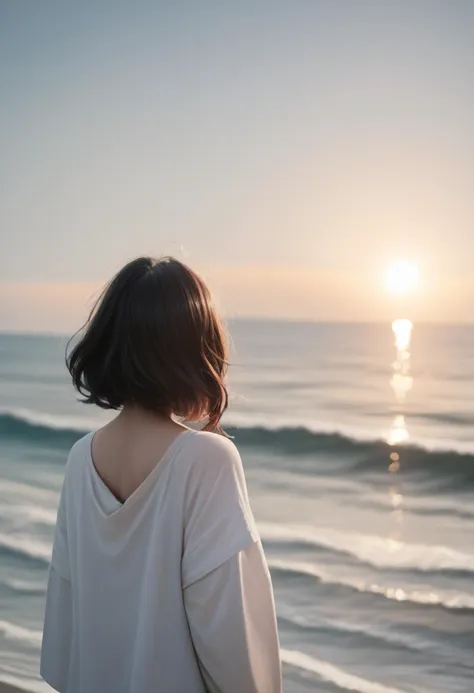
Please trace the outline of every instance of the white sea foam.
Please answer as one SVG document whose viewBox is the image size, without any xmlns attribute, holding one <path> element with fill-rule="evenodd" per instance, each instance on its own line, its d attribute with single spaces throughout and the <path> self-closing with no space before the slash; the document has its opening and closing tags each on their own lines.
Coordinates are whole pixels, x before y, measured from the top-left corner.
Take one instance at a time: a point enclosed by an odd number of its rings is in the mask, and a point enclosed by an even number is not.
<svg viewBox="0 0 474 693">
<path fill-rule="evenodd" d="M 6 548 L 12 551 L 23 554 L 29 557 L 42 560 L 42 561 L 49 562 L 51 557 L 51 545 L 38 539 L 34 539 L 27 536 L 11 534 L 6 534 L 2 532 L 0 535 L 0 548 Z"/>
<path fill-rule="evenodd" d="M 289 429 L 303 429 L 315 435 L 337 435 L 359 442 L 372 443 L 384 441 L 386 437 L 386 430 L 379 431 L 369 430 L 359 427 L 317 420 L 305 420 L 298 418 L 271 416 L 273 417 L 244 414 L 234 411 L 224 417 L 225 425 L 229 427 L 244 428 L 254 428 L 258 427 L 273 432 Z M 96 417 L 71 416 L 59 414 L 51 414 L 39 412 L 25 408 L 8 408 L 2 407 L 0 411 L 0 415 L 9 415 L 32 425 L 38 425 L 57 430 L 71 429 L 83 433 L 97 428 L 103 419 Z M 474 443 L 470 441 L 462 441 L 443 439 L 411 438 L 409 444 L 431 452 L 451 452 L 463 454 L 474 454 Z"/>
<path fill-rule="evenodd" d="M 406 602 L 423 605 L 434 605 L 443 606 L 450 609 L 474 609 L 474 594 L 452 590 L 443 590 L 427 585 L 419 585 L 406 587 L 390 584 L 383 584 L 356 579 L 306 561 L 295 561 L 276 559 L 270 557 L 268 561 L 270 569 L 286 571 L 315 577 L 324 584 L 346 586 L 359 592 L 383 596 L 387 599 L 399 602 Z"/>
<path fill-rule="evenodd" d="M 406 633 L 401 633 L 391 630 L 390 626 L 386 627 L 380 624 L 357 620 L 357 622 L 322 616 L 319 611 L 315 612 L 309 609 L 296 608 L 283 600 L 278 602 L 278 616 L 295 625 L 307 629 L 314 629 L 325 628 L 352 635 L 356 634 L 372 638 L 380 643 L 384 643 L 390 647 L 397 646 L 417 651 L 437 651 L 439 648 L 436 642 L 422 639 L 418 634 L 414 636 Z"/>
<path fill-rule="evenodd" d="M 2 633 L 6 639 L 19 641 L 31 645 L 41 645 L 42 637 L 42 633 L 41 631 L 29 629 L 10 622 L 5 620 L 0 620 L 0 633 Z"/>
<path fill-rule="evenodd" d="M 27 520 L 31 523 L 38 523 L 49 526 L 54 526 L 56 522 L 56 511 L 55 509 L 56 503 L 54 504 L 52 509 L 44 507 L 24 504 L 18 504 L 14 505 L 5 503 L 0 509 L 0 519 L 9 522 L 23 521 Z"/>
<path fill-rule="evenodd" d="M 18 578 L 8 578 L 4 580 L 4 584 L 14 590 L 27 593 L 44 593 L 46 590 L 46 581 L 31 581 L 25 580 Z"/>
<path fill-rule="evenodd" d="M 351 439 L 357 442 L 368 443 L 384 442 L 387 438 L 387 431 L 382 428 L 378 431 L 357 426 L 353 426 L 326 421 L 310 419 L 304 419 L 300 417 L 262 416 L 258 414 L 244 414 L 234 411 L 224 416 L 225 426 L 240 428 L 261 428 L 275 432 L 287 429 L 303 429 L 314 434 L 339 435 L 347 439 Z M 410 438 L 407 444 L 411 446 L 415 446 L 430 452 L 452 452 L 462 454 L 474 454 L 474 442 L 445 439 L 434 439 L 422 437 Z"/>
<path fill-rule="evenodd" d="M 96 428 L 99 420 L 92 418 L 43 413 L 25 408 L 8 408 L 4 407 L 0 409 L 0 414 L 12 416 L 29 424 L 43 426 L 58 430 L 70 429 L 85 432 Z"/>
<path fill-rule="evenodd" d="M 46 682 L 36 679 L 17 676 L 10 675 L 0 671 L 0 682 L 9 685 L 13 686 L 23 691 L 30 693 L 51 693 L 51 687 Z"/>
<path fill-rule="evenodd" d="M 272 523 L 260 523 L 259 527 L 263 539 L 278 541 L 299 541 L 349 555 L 364 563 L 383 569 L 405 569 L 422 571 L 457 570 L 474 572 L 474 555 L 458 551 L 445 546 L 436 545 L 412 544 L 374 535 L 368 535 L 351 532 L 346 532 L 329 528 L 312 527 L 301 525 L 283 525 Z"/>
<path fill-rule="evenodd" d="M 2 501 L 17 503 L 27 501 L 37 504 L 57 504 L 58 492 L 54 490 L 20 482 L 6 479 L 2 479 L 1 489 L 2 495 Z"/>
<path fill-rule="evenodd" d="M 232 410 L 232 412 L 224 415 L 224 421 L 226 426 L 230 426 L 238 428 L 261 428 L 266 430 L 275 432 L 280 430 L 293 429 L 303 429 L 314 434 L 336 434 L 362 442 L 374 442 L 381 439 L 382 435 L 379 438 L 369 431 L 353 426 L 342 426 L 332 422 L 327 422 L 319 420 L 303 420 L 299 418 L 272 416 L 271 418 L 267 416 L 243 414 Z"/>
<path fill-rule="evenodd" d="M 36 507 L 29 505 L 20 505 L 18 508 L 18 512 L 32 521 L 41 523 L 46 525 L 53 526 L 56 524 L 56 512 L 55 508 L 51 509 L 42 507 Z"/>
<path fill-rule="evenodd" d="M 396 688 L 372 681 L 363 678 L 348 672 L 330 663 L 313 657 L 297 650 L 285 649 L 281 649 L 281 659 L 285 663 L 317 675 L 322 680 L 329 682 L 342 690 L 353 691 L 360 693 L 405 693 L 402 689 Z"/>
</svg>

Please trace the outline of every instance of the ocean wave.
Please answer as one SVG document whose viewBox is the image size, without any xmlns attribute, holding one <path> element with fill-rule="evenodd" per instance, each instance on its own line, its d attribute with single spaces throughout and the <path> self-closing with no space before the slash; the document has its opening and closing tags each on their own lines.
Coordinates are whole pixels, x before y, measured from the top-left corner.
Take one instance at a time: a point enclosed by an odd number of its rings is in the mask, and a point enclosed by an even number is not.
<svg viewBox="0 0 474 693">
<path fill-rule="evenodd" d="M 324 474 L 330 474 L 363 475 L 367 473 L 386 474 L 394 448 L 383 440 L 348 437 L 344 432 L 315 432 L 306 428 L 240 428 L 226 427 L 227 432 L 236 439 L 238 445 L 256 448 L 264 448 L 296 457 L 301 456 L 301 462 L 294 462 L 299 474 L 312 474 L 318 473 L 317 454 L 324 454 L 326 459 L 323 470 Z M 416 477 L 416 481 L 429 482 L 432 490 L 442 493 L 453 491 L 465 492 L 474 488 L 474 444 L 451 441 L 433 443 L 428 441 L 420 441 L 411 444 L 405 443 L 395 448 L 399 454 L 400 473 L 405 476 Z"/>
<path fill-rule="evenodd" d="M 347 644 L 341 643 L 341 647 L 350 647 L 363 648 L 375 645 L 379 648 L 383 646 L 391 649 L 396 648 L 407 651 L 428 652 L 438 653 L 445 650 L 445 643 L 441 646 L 436 642 L 424 638 L 419 635 L 405 632 L 396 632 L 382 625 L 366 622 L 354 622 L 332 618 L 321 618 L 320 613 L 316 614 L 308 610 L 296 609 L 283 603 L 278 603 L 278 621 L 292 629 L 296 628 L 309 631 L 312 635 L 317 634 L 326 641 L 328 636 L 348 637 Z M 356 635 L 357 639 L 352 638 Z"/>
<path fill-rule="evenodd" d="M 51 693 L 51 689 L 47 683 L 37 678 L 13 675 L 0 671 L 0 681 L 1 683 L 15 687 L 15 690 L 22 691 L 26 693 Z"/>
<path fill-rule="evenodd" d="M 52 510 L 46 507 L 36 506 L 28 504 L 20 504 L 4 503 L 0 508 L 0 521 L 12 522 L 20 521 L 25 524 L 25 520 L 32 524 L 40 524 L 48 527 L 55 526 L 57 514 L 55 509 L 56 502 Z"/>
<path fill-rule="evenodd" d="M 73 417 L 55 416 L 22 409 L 5 410 L 0 410 L 0 438 L 19 440 L 32 443 L 49 443 L 54 446 L 69 447 L 81 436 L 91 430 L 87 424 L 86 420 L 77 419 Z"/>
<path fill-rule="evenodd" d="M 326 661 L 320 660 L 298 650 L 294 650 L 281 648 L 281 658 L 283 662 L 296 668 L 301 669 L 316 675 L 321 679 L 332 684 L 341 690 L 352 691 L 359 693 L 406 693 L 402 689 L 396 688 L 372 681 L 363 678 L 348 672 Z"/>
<path fill-rule="evenodd" d="M 40 504 L 56 506 L 59 495 L 58 491 L 62 482 L 62 476 L 58 474 L 57 491 L 53 489 L 40 487 L 31 483 L 26 483 L 2 478 L 1 488 L 2 494 L 2 499 L 15 504 L 27 501 L 36 505 Z"/>
<path fill-rule="evenodd" d="M 269 558 L 268 563 L 271 570 L 276 574 L 289 574 L 297 576 L 305 575 L 314 578 L 322 584 L 345 587 L 357 592 L 369 594 L 384 598 L 392 601 L 409 603 L 424 606 L 437 606 L 452 610 L 474 610 L 474 595 L 453 590 L 442 590 L 426 585 L 407 588 L 391 585 L 384 585 L 377 583 L 360 580 L 327 570 L 316 564 L 304 561 L 292 561 Z"/>
<path fill-rule="evenodd" d="M 434 498 L 421 496 L 411 496 L 406 498 L 403 507 L 403 511 L 407 513 L 422 516 L 431 516 L 438 519 L 444 517 L 456 517 L 465 520 L 470 520 L 474 519 L 474 510 L 471 503 L 467 502 L 463 503 L 459 497 L 443 498 L 438 496 Z M 372 508 L 386 512 L 393 512 L 393 499 L 387 494 L 376 496 L 373 492 L 369 493 L 363 489 L 356 497 L 351 498 L 351 503 L 359 507 L 366 508 Z"/>
<path fill-rule="evenodd" d="M 26 580 L 14 578 L 8 578 L 2 582 L 6 587 L 18 593 L 23 594 L 41 595 L 45 593 L 46 589 L 46 581 L 36 581 L 34 582 Z"/>
<path fill-rule="evenodd" d="M 12 534 L 6 534 L 2 532 L 0 535 L 0 552 L 5 553 L 29 560 L 33 560 L 44 564 L 49 565 L 51 557 L 51 545 L 45 543 L 37 539 L 33 539 L 27 536 L 16 536 Z"/>
<path fill-rule="evenodd" d="M 40 631 L 33 630 L 17 625 L 5 620 L 0 620 L 0 633 L 2 633 L 6 639 L 19 641 L 34 646 L 41 645 L 42 637 L 42 632 Z"/>
<path fill-rule="evenodd" d="M 56 525 L 57 506 L 60 492 L 10 480 L 2 480 L 0 495 L 0 526 L 4 527 L 11 523 L 30 524 L 38 524 L 50 527 Z"/>
<path fill-rule="evenodd" d="M 275 417 L 270 420 L 266 417 L 243 415 L 233 411 L 228 413 L 224 416 L 225 429 L 235 431 L 241 440 L 244 434 L 253 444 L 279 445 L 279 437 L 292 436 L 291 444 L 295 444 L 295 452 L 309 453 L 315 450 L 315 439 L 326 438 L 330 450 L 334 444 L 345 445 L 348 451 L 356 449 L 365 450 L 375 444 L 385 450 L 389 447 L 386 441 L 387 432 L 369 430 L 357 426 L 317 420 L 299 420 Z M 474 457 L 474 441 L 464 441 L 445 439 L 413 438 L 403 445 L 404 449 L 410 449 L 432 453 L 442 452 L 469 456 Z"/>
<path fill-rule="evenodd" d="M 227 426 L 226 431 L 234 437 L 239 445 L 257 448 L 265 448 L 293 456 L 313 456 L 321 452 L 331 459 L 337 458 L 338 465 L 334 467 L 335 472 L 340 473 L 342 468 L 346 474 L 386 473 L 390 462 L 390 455 L 395 449 L 381 439 L 374 438 L 351 437 L 343 432 L 317 432 L 304 428 L 236 428 Z M 411 444 L 405 443 L 396 448 L 400 458 L 400 470 L 403 475 L 424 474 L 429 473 L 431 482 L 436 483 L 436 478 L 443 479 L 440 491 L 453 490 L 466 491 L 474 486 L 474 447 L 473 443 L 417 441 Z M 310 464 L 298 465 L 298 472 L 312 474 L 318 472 L 312 459 Z M 324 469 L 324 473 L 330 473 L 331 465 L 327 464 Z"/>
<path fill-rule="evenodd" d="M 0 421 L 3 416 L 15 418 L 20 422 L 26 423 L 32 426 L 41 426 L 56 431 L 69 430 L 78 433 L 89 432 L 91 429 L 96 428 L 98 423 L 97 418 L 91 417 L 70 416 L 61 414 L 51 414 L 23 408 L 6 408 L 0 408 Z"/>
<path fill-rule="evenodd" d="M 309 453 L 320 450 L 341 452 L 359 450 L 371 450 L 377 448 L 386 451 L 388 446 L 382 433 L 376 434 L 353 426 L 339 425 L 322 421 L 301 423 L 276 419 L 270 421 L 266 419 L 259 420 L 255 417 L 241 416 L 235 413 L 225 416 L 225 425 L 228 432 L 238 437 L 241 443 L 265 447 L 284 447 L 295 453 Z M 61 438 L 65 436 L 75 438 L 88 433 L 99 425 L 98 418 L 47 414 L 23 408 L 0 408 L 0 436 L 19 437 Z M 444 453 L 469 458 L 474 462 L 474 442 L 468 441 L 414 439 L 411 443 L 402 445 L 404 449 L 431 454 Z"/>
<path fill-rule="evenodd" d="M 455 413 L 431 412 L 415 412 L 410 414 L 410 418 L 424 420 L 437 423 L 468 427 L 472 427 L 474 424 L 474 418 L 471 414 Z"/>
<path fill-rule="evenodd" d="M 261 425 L 246 425 L 246 419 L 234 419 L 226 423 L 226 430 L 243 447 L 262 448 L 286 453 L 293 456 L 306 456 L 320 453 L 337 458 L 343 464 L 345 473 L 386 472 L 390 453 L 394 450 L 380 438 L 359 430 L 345 427 L 338 428 L 322 422 L 311 427 L 285 426 L 284 422 Z M 431 484 L 436 484 L 437 477 L 443 478 L 442 490 L 468 490 L 474 486 L 474 444 L 450 441 L 420 441 L 405 445 L 399 450 L 403 475 L 429 471 Z M 38 442 L 63 449 L 71 447 L 78 438 L 97 427 L 97 421 L 75 417 L 57 416 L 19 409 L 5 410 L 0 410 L 0 437 L 17 440 L 34 445 Z M 317 469 L 313 462 L 307 467 L 308 473 L 314 474 Z M 307 468 L 300 465 L 299 469 L 302 473 Z M 341 468 L 339 464 L 335 469 L 340 472 Z M 330 467 L 324 471 L 330 473 Z"/>
<path fill-rule="evenodd" d="M 411 544 L 383 537 L 342 531 L 329 528 L 319 528 L 301 525 L 284 525 L 272 523 L 259 523 L 259 529 L 264 540 L 303 543 L 353 557 L 359 562 L 367 564 L 379 569 L 413 570 L 423 572 L 463 572 L 474 573 L 474 555 L 465 553 L 440 545 Z"/>
</svg>

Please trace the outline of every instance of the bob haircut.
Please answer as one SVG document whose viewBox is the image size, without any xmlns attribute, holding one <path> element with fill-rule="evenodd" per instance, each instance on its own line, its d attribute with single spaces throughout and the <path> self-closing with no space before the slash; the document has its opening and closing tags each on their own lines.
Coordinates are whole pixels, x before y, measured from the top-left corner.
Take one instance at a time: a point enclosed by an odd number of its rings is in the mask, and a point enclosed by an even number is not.
<svg viewBox="0 0 474 693">
<path fill-rule="evenodd" d="M 170 256 L 156 261 L 149 257 L 140 257 L 125 265 L 106 287 L 97 301 L 84 327 L 79 331 L 80 339 L 66 356 L 66 363 L 76 389 L 83 397 L 82 401 L 106 409 L 119 409 L 128 403 L 165 416 L 178 415 L 190 421 L 208 419 L 205 430 L 220 430 L 219 423 L 228 403 L 228 395 L 224 380 L 228 365 L 226 336 L 211 299 L 210 292 L 201 278 L 187 266 Z"/>
</svg>

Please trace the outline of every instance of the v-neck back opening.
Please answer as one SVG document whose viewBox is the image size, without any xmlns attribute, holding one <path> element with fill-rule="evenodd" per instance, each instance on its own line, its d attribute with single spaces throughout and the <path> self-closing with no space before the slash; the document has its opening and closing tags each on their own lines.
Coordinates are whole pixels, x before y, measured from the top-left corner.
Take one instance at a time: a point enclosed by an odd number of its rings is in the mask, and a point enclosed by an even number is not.
<svg viewBox="0 0 474 693">
<path fill-rule="evenodd" d="M 115 516 L 136 503 L 158 478 L 169 462 L 181 448 L 190 433 L 196 433 L 191 429 L 186 429 L 175 437 L 155 464 L 153 468 L 134 491 L 123 501 L 118 498 L 109 487 L 98 471 L 95 465 L 92 452 L 92 447 L 93 441 L 96 431 L 90 432 L 87 444 L 87 463 L 92 482 L 104 493 L 108 496 L 109 502 L 106 506 L 110 509 L 104 509 L 103 503 L 99 502 L 101 512 L 104 516 L 109 517 Z"/>
</svg>

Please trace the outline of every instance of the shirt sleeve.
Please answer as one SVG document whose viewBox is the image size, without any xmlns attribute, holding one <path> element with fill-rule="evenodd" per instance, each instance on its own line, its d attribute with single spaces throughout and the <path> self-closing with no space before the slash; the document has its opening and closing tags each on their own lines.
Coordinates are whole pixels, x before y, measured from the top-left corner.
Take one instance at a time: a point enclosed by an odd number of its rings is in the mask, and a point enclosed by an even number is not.
<svg viewBox="0 0 474 693">
<path fill-rule="evenodd" d="M 182 560 L 182 585 L 184 589 L 214 570 L 240 551 L 260 539 L 249 503 L 243 468 L 240 456 L 235 446 L 230 440 L 212 433 L 199 433 L 195 445 L 195 457 L 189 476 L 185 510 L 183 555 Z"/>
<path fill-rule="evenodd" d="M 184 591 L 185 604 L 192 637 L 204 681 L 210 693 L 281 693 L 282 687 L 278 634 L 271 579 L 260 542 L 250 545 L 209 574 L 194 583 Z"/>
<path fill-rule="evenodd" d="M 59 575 L 66 580 L 70 580 L 70 568 L 67 525 L 66 514 L 66 481 L 64 481 L 60 496 L 53 542 L 51 564 Z"/>
<path fill-rule="evenodd" d="M 72 598 L 70 581 L 65 579 L 51 566 L 49 575 L 41 655 L 41 661 L 40 672 L 43 679 L 56 690 L 62 692 L 67 690 L 69 674 L 69 666 L 72 630 Z"/>
</svg>

